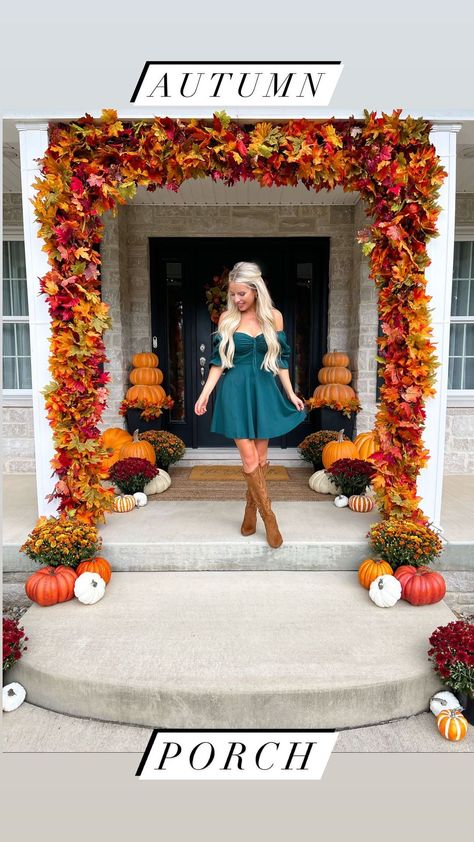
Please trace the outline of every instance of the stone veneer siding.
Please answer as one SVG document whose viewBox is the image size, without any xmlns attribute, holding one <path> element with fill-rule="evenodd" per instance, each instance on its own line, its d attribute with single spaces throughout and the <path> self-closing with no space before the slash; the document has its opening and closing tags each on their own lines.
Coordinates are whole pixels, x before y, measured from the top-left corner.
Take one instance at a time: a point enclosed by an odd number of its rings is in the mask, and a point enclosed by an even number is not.
<svg viewBox="0 0 474 842">
<path fill-rule="evenodd" d="M 360 201 L 356 206 L 284 206 L 166 207 L 132 204 L 119 208 L 116 216 L 106 214 L 104 238 L 101 245 L 103 298 L 110 305 L 113 328 L 106 335 L 106 346 L 112 380 L 108 407 L 103 419 L 104 426 L 123 426 L 117 410 L 127 387 L 131 354 L 151 348 L 150 296 L 148 238 L 160 236 L 231 236 L 327 236 L 331 237 L 328 330 L 328 349 L 347 349 L 351 359 L 354 386 L 359 394 L 363 408 L 358 417 L 358 430 L 371 429 L 375 415 L 377 303 L 376 287 L 368 276 L 368 263 L 355 240 L 357 231 L 367 223 Z M 3 460 L 5 472 L 29 472 L 35 470 L 32 408 L 5 406 L 3 414 Z M 446 473 L 465 473 L 474 471 L 474 408 L 448 407 L 445 466 Z M 4 228 L 22 226 L 21 194 L 4 194 Z M 474 225 L 474 194 L 457 194 L 456 221 L 458 225 Z"/>
</svg>

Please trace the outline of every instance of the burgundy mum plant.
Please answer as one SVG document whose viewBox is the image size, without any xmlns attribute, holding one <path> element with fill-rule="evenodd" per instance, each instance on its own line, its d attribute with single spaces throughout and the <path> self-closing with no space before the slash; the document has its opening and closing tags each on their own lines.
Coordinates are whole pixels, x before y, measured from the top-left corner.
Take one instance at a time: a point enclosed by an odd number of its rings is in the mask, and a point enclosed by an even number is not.
<svg viewBox="0 0 474 842">
<path fill-rule="evenodd" d="M 341 494 L 348 496 L 356 494 L 362 494 L 365 490 L 370 481 L 378 471 L 373 464 L 365 460 L 358 459 L 344 458 L 335 461 L 326 472 L 334 481 L 340 490 Z"/>
<path fill-rule="evenodd" d="M 451 687 L 453 691 L 463 693 L 474 696 L 474 625 L 467 621 L 454 621 L 444 626 L 437 627 L 429 639 L 431 647 L 428 651 L 428 655 L 433 664 L 435 670 L 443 681 Z"/>
<path fill-rule="evenodd" d="M 28 648 L 24 645 L 28 638 L 25 634 L 23 627 L 19 627 L 18 622 L 7 617 L 3 617 L 3 671 L 5 671 L 21 658 L 23 652 Z"/>
<path fill-rule="evenodd" d="M 130 457 L 118 461 L 111 467 L 109 475 L 112 482 L 125 494 L 133 494 L 137 492 L 143 492 L 145 485 L 158 475 L 159 469 L 152 465 L 148 460 L 134 457 Z"/>
</svg>

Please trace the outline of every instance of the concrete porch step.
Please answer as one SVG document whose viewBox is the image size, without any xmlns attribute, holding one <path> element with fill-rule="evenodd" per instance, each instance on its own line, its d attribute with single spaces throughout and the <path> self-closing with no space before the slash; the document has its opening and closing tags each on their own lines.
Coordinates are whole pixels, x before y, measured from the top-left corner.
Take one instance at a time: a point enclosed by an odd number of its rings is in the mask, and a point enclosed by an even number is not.
<svg viewBox="0 0 474 842">
<path fill-rule="evenodd" d="M 377 609 L 353 573 L 261 572 L 189 573 L 114 573 L 103 600 L 89 607 L 74 600 L 45 609 L 34 604 L 21 619 L 29 638 L 28 650 L 8 676 L 26 686 L 28 702 L 60 713 L 152 727 L 296 727 L 347 728 L 384 722 L 428 710 L 429 697 L 439 689 L 439 682 L 427 658 L 428 637 L 436 627 L 455 618 L 445 603 L 417 608 L 400 601 L 393 609 Z"/>
</svg>

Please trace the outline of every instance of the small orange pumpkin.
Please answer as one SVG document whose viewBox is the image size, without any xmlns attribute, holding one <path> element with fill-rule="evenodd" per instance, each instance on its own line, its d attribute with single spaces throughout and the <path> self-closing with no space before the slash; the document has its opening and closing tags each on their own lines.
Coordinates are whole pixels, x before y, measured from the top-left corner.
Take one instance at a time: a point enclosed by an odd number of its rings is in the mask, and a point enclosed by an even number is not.
<svg viewBox="0 0 474 842">
<path fill-rule="evenodd" d="M 349 508 L 353 511 L 362 513 L 369 512 L 374 508 L 374 504 L 373 500 L 369 497 L 362 494 L 352 495 L 349 497 L 348 504 Z"/>
<path fill-rule="evenodd" d="M 337 440 L 329 442 L 325 445 L 322 451 L 322 461 L 324 468 L 328 469 L 336 460 L 344 458 L 358 458 L 358 452 L 354 443 L 350 441 L 344 440 L 344 431 L 343 429 L 339 432 Z"/>
<path fill-rule="evenodd" d="M 135 385 L 160 385 L 163 381 L 163 373 L 159 368 L 143 367 L 141 368 L 134 368 L 130 374 L 130 382 Z"/>
<path fill-rule="evenodd" d="M 120 455 L 120 459 L 131 458 L 139 458 L 148 460 L 152 465 L 156 465 L 156 454 L 154 449 L 150 442 L 138 439 L 139 433 L 138 428 L 134 433 L 132 441 L 126 444 L 121 448 Z"/>
<path fill-rule="evenodd" d="M 106 584 L 110 581 L 112 573 L 111 567 L 108 561 L 101 557 L 95 557 L 88 559 L 86 559 L 79 564 L 76 570 L 78 576 L 85 572 L 98 573 L 104 580 Z"/>
<path fill-rule="evenodd" d="M 343 352 L 336 351 L 332 351 L 324 355 L 322 359 L 323 366 L 331 367 L 336 366 L 348 367 L 350 362 L 348 355 Z"/>
<path fill-rule="evenodd" d="M 318 374 L 318 379 L 320 384 L 324 384 L 337 383 L 345 385 L 349 384 L 352 379 L 352 375 L 349 369 L 341 366 L 332 366 L 330 367 L 323 367 Z"/>
<path fill-rule="evenodd" d="M 365 559 L 359 567 L 358 572 L 359 583 L 368 590 L 372 582 L 380 576 L 393 574 L 393 570 L 390 564 L 382 559 L 378 560 L 369 559 Z"/>
<path fill-rule="evenodd" d="M 459 708 L 449 710 L 445 709 L 441 710 L 437 717 L 437 726 L 440 733 L 449 741 L 459 741 L 465 738 L 469 724 Z"/>
<path fill-rule="evenodd" d="M 139 353 L 132 357 L 132 365 L 136 368 L 146 367 L 157 368 L 159 361 L 159 359 L 157 355 L 151 352 Z"/>
</svg>

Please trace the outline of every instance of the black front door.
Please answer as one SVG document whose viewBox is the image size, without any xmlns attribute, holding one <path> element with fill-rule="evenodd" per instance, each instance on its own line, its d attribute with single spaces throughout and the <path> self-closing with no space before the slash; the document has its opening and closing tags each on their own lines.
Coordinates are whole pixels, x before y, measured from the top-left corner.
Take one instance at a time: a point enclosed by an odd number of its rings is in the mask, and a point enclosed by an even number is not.
<svg viewBox="0 0 474 842">
<path fill-rule="evenodd" d="M 194 412 L 194 405 L 208 374 L 213 331 L 217 328 L 211 320 L 206 301 L 206 284 L 212 284 L 212 279 L 241 260 L 255 262 L 260 266 L 275 306 L 283 313 L 285 333 L 292 350 L 290 377 L 297 394 L 304 398 L 310 397 L 316 385 L 322 354 L 326 351 L 329 245 L 329 238 L 154 238 L 150 239 L 150 259 L 153 350 L 158 354 L 164 377 L 163 385 L 175 402 L 167 417 L 166 428 L 182 438 L 188 447 L 208 447 L 229 446 L 232 441 L 209 431 L 216 390 L 209 400 L 207 413 L 198 417 Z M 294 447 L 312 430 L 309 420 L 285 436 L 271 440 L 269 445 L 279 447 Z"/>
</svg>

